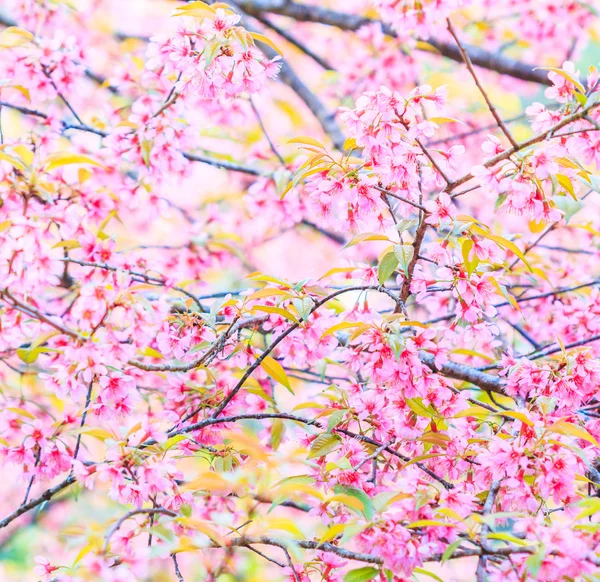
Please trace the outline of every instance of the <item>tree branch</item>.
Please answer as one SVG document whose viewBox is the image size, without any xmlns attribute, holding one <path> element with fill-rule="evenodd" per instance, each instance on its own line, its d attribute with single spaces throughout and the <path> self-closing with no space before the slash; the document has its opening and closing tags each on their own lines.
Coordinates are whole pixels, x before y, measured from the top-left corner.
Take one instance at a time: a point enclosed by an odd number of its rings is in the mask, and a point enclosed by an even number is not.
<svg viewBox="0 0 600 582">
<path fill-rule="evenodd" d="M 343 30 L 354 31 L 368 24 L 380 24 L 385 34 L 395 38 L 396 34 L 390 27 L 380 21 L 353 14 L 335 11 L 316 5 L 301 4 L 288 0 L 237 0 L 237 4 L 245 11 L 250 14 L 259 14 L 263 12 L 268 12 L 287 16 L 297 21 L 312 22 L 336 27 Z M 464 47 L 472 63 L 479 67 L 522 80 L 549 86 L 550 82 L 545 71 L 538 69 L 533 65 L 510 58 L 497 53 L 493 53 L 472 45 L 465 45 Z M 453 44 L 433 38 L 427 38 L 425 43 L 433 47 L 440 55 L 457 62 L 464 62 L 460 50 Z"/>
<path fill-rule="evenodd" d="M 5 527 L 20 516 L 34 508 L 49 500 L 72 484 L 76 482 L 76 478 L 72 475 L 70 475 L 60 483 L 53 487 L 48 489 L 39 496 L 20 506 L 20 507 L 0 521 L 0 529 Z"/>
</svg>

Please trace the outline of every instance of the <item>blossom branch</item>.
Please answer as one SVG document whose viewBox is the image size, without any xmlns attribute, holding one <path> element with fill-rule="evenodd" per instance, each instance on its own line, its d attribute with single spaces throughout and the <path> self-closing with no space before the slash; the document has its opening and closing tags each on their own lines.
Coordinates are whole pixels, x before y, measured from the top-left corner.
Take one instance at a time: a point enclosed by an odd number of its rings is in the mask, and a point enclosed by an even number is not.
<svg viewBox="0 0 600 582">
<path fill-rule="evenodd" d="M 400 453 L 389 446 L 386 446 L 368 437 L 340 428 L 335 428 L 336 432 L 343 434 L 347 436 L 367 443 L 377 447 L 383 446 L 384 451 L 400 459 L 406 463 L 411 461 L 411 459 Z M 433 479 L 440 483 L 445 489 L 449 490 L 454 488 L 454 485 L 436 474 L 427 467 L 422 462 L 418 462 L 414 464 Z"/>
<path fill-rule="evenodd" d="M 483 166 L 487 168 L 492 167 L 501 161 L 508 159 L 514 154 L 536 144 L 550 139 L 556 131 L 576 121 L 580 120 L 600 105 L 600 102 L 591 104 L 580 110 L 565 117 L 560 121 L 555 124 L 547 131 L 539 133 L 520 143 L 516 147 L 512 147 L 483 162 Z M 470 180 L 475 176 L 470 172 L 453 181 L 444 191 L 451 192 L 459 186 Z"/>
<path fill-rule="evenodd" d="M 287 336 L 300 327 L 300 321 L 293 324 L 286 330 L 280 334 L 251 366 L 246 371 L 240 380 L 218 407 L 213 415 L 214 418 L 218 417 L 228 404 L 235 397 L 246 381 L 261 364 L 264 360 Z M 332 299 L 342 294 L 352 291 L 376 290 L 387 295 L 395 301 L 398 306 L 402 306 L 403 302 L 390 291 L 382 286 L 367 285 L 365 286 L 355 286 L 349 287 L 333 292 L 317 303 L 313 306 L 308 315 L 309 316 Z"/>
<path fill-rule="evenodd" d="M 128 364 L 132 365 L 145 371 L 157 371 L 186 372 L 198 367 L 209 363 L 222 351 L 228 339 L 238 331 L 259 325 L 267 320 L 269 316 L 258 316 L 244 319 L 241 319 L 230 325 L 228 329 L 222 334 L 202 356 L 186 364 L 149 364 L 136 360 L 129 360 Z"/>
</svg>

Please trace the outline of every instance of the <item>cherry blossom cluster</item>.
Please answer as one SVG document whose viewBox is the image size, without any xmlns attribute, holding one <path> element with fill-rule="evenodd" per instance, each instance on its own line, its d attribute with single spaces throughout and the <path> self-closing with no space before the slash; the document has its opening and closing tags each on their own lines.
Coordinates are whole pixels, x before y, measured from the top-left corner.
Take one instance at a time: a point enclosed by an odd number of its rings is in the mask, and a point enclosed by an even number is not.
<svg viewBox="0 0 600 582">
<path fill-rule="evenodd" d="M 240 16 L 219 8 L 212 14 L 203 7 L 198 9 L 201 14 L 197 17 L 192 3 L 180 11 L 183 16 L 191 16 L 200 21 L 188 28 L 181 26 L 175 36 L 164 38 L 153 38 L 148 47 L 148 56 L 147 67 L 156 74 L 167 77 L 176 75 L 175 91 L 179 93 L 192 93 L 204 99 L 212 99 L 222 94 L 231 97 L 236 97 L 243 93 L 254 93 L 263 86 L 266 80 L 275 76 L 279 70 L 278 57 L 268 60 L 254 45 L 252 37 L 243 27 L 239 26 Z"/>
<path fill-rule="evenodd" d="M 308 3 L 259 1 L 138 3 L 9 0 L 0 12 L 0 461 L 4 476 L 0 509 L 0 580 L 56 582 L 255 579 L 289 582 L 404 582 L 418 578 L 511 582 L 595 580 L 600 574 L 600 271 L 600 181 L 600 78 L 587 47 L 599 24 L 592 5 L 554 0 L 515 2 L 340 0 Z"/>
</svg>

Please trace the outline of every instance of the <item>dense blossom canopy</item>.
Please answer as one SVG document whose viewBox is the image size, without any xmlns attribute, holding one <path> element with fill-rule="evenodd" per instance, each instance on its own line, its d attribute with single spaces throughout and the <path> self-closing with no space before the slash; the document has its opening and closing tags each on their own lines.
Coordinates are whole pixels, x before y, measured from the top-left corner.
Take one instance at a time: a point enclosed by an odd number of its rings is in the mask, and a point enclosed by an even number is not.
<svg viewBox="0 0 600 582">
<path fill-rule="evenodd" d="M 593 65 L 600 20 L 592 0 L 238 0 L 226 3 L 149 0 L 2 0 L 0 11 L 0 457 L 1 466 L 0 577 L 4 581 L 243 581 L 338 582 L 600 580 L 600 74 Z"/>
</svg>

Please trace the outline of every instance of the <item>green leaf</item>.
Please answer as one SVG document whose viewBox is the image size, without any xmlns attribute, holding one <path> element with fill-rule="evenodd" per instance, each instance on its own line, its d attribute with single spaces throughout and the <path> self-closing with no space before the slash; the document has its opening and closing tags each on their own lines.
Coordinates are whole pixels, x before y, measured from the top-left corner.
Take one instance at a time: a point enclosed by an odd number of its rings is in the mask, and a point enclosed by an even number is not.
<svg viewBox="0 0 600 582">
<path fill-rule="evenodd" d="M 265 44 L 282 56 L 282 52 L 273 41 L 266 36 L 262 34 L 254 32 L 249 32 L 250 36 L 254 39 Z"/>
<path fill-rule="evenodd" d="M 341 438 L 335 434 L 325 433 L 318 436 L 312 443 L 308 457 L 308 459 L 319 458 L 328 454 L 336 449 L 341 442 Z"/>
<path fill-rule="evenodd" d="M 91 542 L 87 544 L 79 551 L 73 563 L 72 567 L 74 567 L 88 554 L 92 551 L 97 548 L 93 542 Z"/>
<path fill-rule="evenodd" d="M 347 412 L 347 409 L 342 409 L 336 410 L 329 416 L 327 429 L 329 433 L 336 427 Z"/>
<path fill-rule="evenodd" d="M 457 119 L 449 117 L 432 117 L 427 120 L 431 122 L 438 124 L 449 123 L 459 123 L 463 125 L 467 125 L 465 123 Z"/>
<path fill-rule="evenodd" d="M 427 576 L 439 582 L 444 582 L 440 577 L 433 573 L 429 571 L 422 568 L 416 567 L 418 568 L 414 568 L 413 573 L 415 573 Z"/>
<path fill-rule="evenodd" d="M 577 197 L 574 191 L 574 188 L 571 180 L 568 176 L 561 174 L 556 174 L 556 178 L 558 182 L 570 195 L 574 200 L 577 200 Z"/>
<path fill-rule="evenodd" d="M 53 352 L 57 351 L 51 348 L 40 347 L 32 348 L 20 348 L 16 350 L 17 355 L 23 362 L 27 364 L 31 364 L 35 362 L 40 354 Z"/>
<path fill-rule="evenodd" d="M 311 297 L 306 297 L 302 299 L 295 299 L 291 302 L 296 308 L 302 320 L 306 322 L 313 309 L 315 305 L 314 301 Z"/>
<path fill-rule="evenodd" d="M 342 493 L 356 498 L 362 502 L 363 506 L 363 513 L 366 519 L 370 521 L 373 519 L 374 512 L 374 508 L 372 499 L 362 490 L 346 486 L 338 485 L 334 487 L 334 493 Z"/>
<path fill-rule="evenodd" d="M 576 517 L 575 520 L 580 520 L 596 514 L 600 511 L 600 499 L 596 498 L 586 498 L 578 503 L 578 505 L 584 508 Z"/>
<path fill-rule="evenodd" d="M 472 260 L 468 259 L 474 244 L 473 240 L 470 238 L 466 238 L 462 245 L 462 254 L 464 263 L 467 269 L 467 273 L 469 277 L 472 275 L 480 261 L 476 254 L 474 252 Z"/>
<path fill-rule="evenodd" d="M 187 438 L 186 435 L 176 435 L 166 440 L 162 445 L 163 450 L 168 451 L 179 443 Z"/>
<path fill-rule="evenodd" d="M 348 248 L 357 244 L 361 242 L 370 241 L 384 241 L 391 242 L 387 236 L 381 234 L 375 233 L 363 233 L 353 237 L 343 248 L 342 250 Z"/>
<path fill-rule="evenodd" d="M 414 256 L 414 247 L 410 244 L 405 244 L 401 245 L 394 245 L 394 254 L 398 261 L 398 265 L 403 269 L 405 276 L 408 276 L 408 267 Z"/>
<path fill-rule="evenodd" d="M 205 60 L 205 69 L 209 67 L 213 61 L 219 51 L 223 45 L 219 40 L 214 40 L 206 43 L 203 53 Z"/>
<path fill-rule="evenodd" d="M 493 241 L 501 247 L 511 251 L 514 254 L 526 265 L 530 272 L 533 272 L 533 270 L 523 253 L 515 243 L 497 235 L 493 235 L 486 230 L 476 225 L 471 225 L 471 232 L 477 235 Z"/>
<path fill-rule="evenodd" d="M 418 224 L 418 221 L 414 219 L 400 219 L 396 225 L 396 230 L 401 233 L 406 231 L 412 228 Z"/>
<path fill-rule="evenodd" d="M 150 160 L 151 152 L 153 148 L 153 141 L 149 140 L 142 140 L 141 144 L 140 144 L 142 155 L 143 160 L 146 167 L 150 167 Z"/>
<path fill-rule="evenodd" d="M 339 523 L 330 526 L 323 536 L 321 537 L 320 542 L 321 543 L 328 541 L 334 538 L 343 533 L 347 526 L 347 523 Z"/>
<path fill-rule="evenodd" d="M 580 93 L 585 94 L 585 89 L 582 84 L 569 73 L 563 69 L 552 67 L 537 67 L 544 70 L 551 71 L 561 76 L 574 85 L 575 87 Z"/>
<path fill-rule="evenodd" d="M 369 524 L 364 523 L 362 524 L 355 524 L 347 525 L 341 538 L 340 543 L 342 546 L 353 538 L 360 533 L 369 527 Z"/>
<path fill-rule="evenodd" d="M 388 279 L 396 269 L 398 266 L 399 262 L 394 252 L 390 252 L 385 255 L 380 262 L 378 268 L 378 279 L 380 284 L 383 285 Z"/>
<path fill-rule="evenodd" d="M 516 545 L 525 546 L 529 545 L 529 542 L 516 537 L 508 532 L 494 532 L 487 535 L 488 539 L 493 539 L 500 540 L 512 543 Z"/>
<path fill-rule="evenodd" d="M 457 539 L 451 544 L 447 547 L 443 554 L 441 562 L 443 563 L 450 559 L 454 553 L 456 549 L 460 546 L 463 540 L 461 539 Z"/>
<path fill-rule="evenodd" d="M 564 212 L 564 217 L 566 225 L 573 216 L 583 208 L 583 203 L 578 200 L 574 200 L 568 196 L 557 195 L 553 199 L 553 201 L 560 210 Z"/>
<path fill-rule="evenodd" d="M 430 418 L 437 416 L 436 412 L 432 405 L 425 407 L 423 403 L 421 398 L 415 398 L 411 399 L 406 399 L 406 403 L 413 412 L 419 416 Z"/>
<path fill-rule="evenodd" d="M 327 336 L 344 330 L 363 327 L 367 329 L 371 326 L 362 322 L 351 322 L 343 321 L 329 328 L 324 332 L 322 333 L 321 338 L 322 339 Z"/>
<path fill-rule="evenodd" d="M 325 149 L 325 146 L 319 141 L 312 137 L 308 136 L 298 136 L 297 138 L 291 139 L 286 142 L 286 144 L 295 144 L 308 145 L 316 147 L 321 149 Z"/>
<path fill-rule="evenodd" d="M 537 579 L 537 576 L 545 558 L 546 554 L 546 550 L 542 547 L 541 549 L 528 557 L 526 561 L 527 570 L 531 574 L 534 579 Z"/>
<path fill-rule="evenodd" d="M 379 569 L 372 567 L 368 566 L 349 571 L 344 578 L 344 582 L 367 582 L 372 579 L 376 577 L 379 573 Z"/>
</svg>

